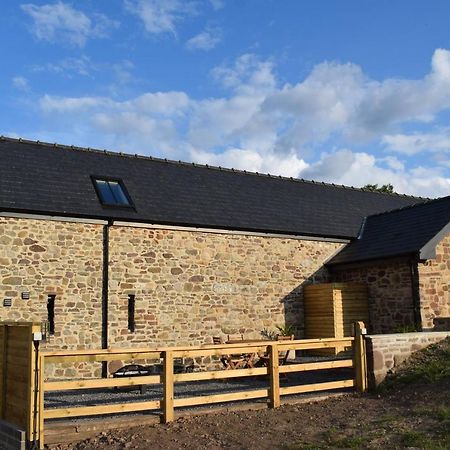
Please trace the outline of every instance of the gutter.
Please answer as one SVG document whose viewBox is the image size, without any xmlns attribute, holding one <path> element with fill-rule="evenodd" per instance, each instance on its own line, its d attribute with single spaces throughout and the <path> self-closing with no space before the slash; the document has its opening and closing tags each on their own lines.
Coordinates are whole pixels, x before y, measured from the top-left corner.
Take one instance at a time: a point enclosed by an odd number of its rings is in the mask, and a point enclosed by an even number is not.
<svg viewBox="0 0 450 450">
<path fill-rule="evenodd" d="M 420 295 L 419 280 L 418 263 L 416 258 L 411 258 L 409 262 L 410 268 L 410 275 L 412 295 L 413 316 L 414 320 L 414 324 L 417 331 L 422 331 L 422 319 L 421 314 Z"/>
<path fill-rule="evenodd" d="M 107 224 L 103 225 L 102 255 L 102 284 L 101 329 L 101 343 L 102 349 L 108 349 L 108 317 L 109 295 L 109 228 L 113 225 L 113 221 L 111 219 Z M 102 361 L 102 378 L 108 378 L 108 372 L 107 361 Z"/>
</svg>

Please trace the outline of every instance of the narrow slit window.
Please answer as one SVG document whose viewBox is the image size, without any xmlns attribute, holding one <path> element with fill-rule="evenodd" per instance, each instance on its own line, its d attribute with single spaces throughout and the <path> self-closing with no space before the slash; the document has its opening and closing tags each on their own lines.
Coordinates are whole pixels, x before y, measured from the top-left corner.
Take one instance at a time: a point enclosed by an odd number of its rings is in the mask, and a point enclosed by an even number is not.
<svg viewBox="0 0 450 450">
<path fill-rule="evenodd" d="M 130 294 L 129 296 L 128 294 L 128 330 L 131 332 L 135 332 L 135 296 L 134 294 Z"/>
<path fill-rule="evenodd" d="M 120 206 L 131 207 L 132 205 L 130 199 L 122 182 L 118 180 L 112 180 L 96 178 L 93 178 L 94 185 L 98 196 L 102 204 L 112 206 Z"/>
<path fill-rule="evenodd" d="M 48 329 L 49 335 L 54 335 L 55 331 L 55 303 L 56 295 L 52 294 L 48 295 L 47 303 L 48 323 Z"/>
</svg>

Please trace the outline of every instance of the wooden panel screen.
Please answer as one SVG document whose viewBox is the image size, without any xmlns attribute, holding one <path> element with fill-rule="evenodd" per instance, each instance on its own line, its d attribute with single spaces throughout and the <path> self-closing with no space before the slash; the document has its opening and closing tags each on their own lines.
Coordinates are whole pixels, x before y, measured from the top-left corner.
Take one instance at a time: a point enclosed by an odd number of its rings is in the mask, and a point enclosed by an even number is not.
<svg viewBox="0 0 450 450">
<path fill-rule="evenodd" d="M 309 285 L 304 288 L 304 308 L 305 338 L 339 338 L 348 337 L 353 335 L 353 323 L 357 321 L 369 322 L 368 299 L 367 286 L 360 283 L 323 283 L 325 284 Z M 314 353 L 321 354 L 339 353 L 345 348 L 337 348 L 335 349 L 329 349 L 315 350 Z"/>
</svg>

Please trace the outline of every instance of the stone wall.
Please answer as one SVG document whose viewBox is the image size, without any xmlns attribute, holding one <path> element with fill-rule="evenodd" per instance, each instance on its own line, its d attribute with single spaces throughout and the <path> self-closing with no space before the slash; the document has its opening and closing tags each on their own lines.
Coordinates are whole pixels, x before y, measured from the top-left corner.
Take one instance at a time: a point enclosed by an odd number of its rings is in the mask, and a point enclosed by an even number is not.
<svg viewBox="0 0 450 450">
<path fill-rule="evenodd" d="M 47 347 L 51 349 L 64 348 L 90 348 L 100 346 L 101 300 L 102 276 L 102 226 L 96 225 L 50 221 L 0 218 L 0 320 L 8 320 L 37 321 L 47 320 L 47 298 L 50 293 L 56 295 L 55 304 L 55 333 Z M 12 307 L 3 307 L 3 301 L 6 297 L 12 300 Z M 29 300 L 22 300 L 21 295 L 24 291 L 29 293 Z"/>
<path fill-rule="evenodd" d="M 110 230 L 109 285 L 109 346 L 193 345 L 211 342 L 212 336 L 242 333 L 247 337 L 259 337 L 262 330 L 287 323 L 297 325 L 299 337 L 303 331 L 302 289 L 304 283 L 328 281 L 323 262 L 343 244 L 283 238 L 111 226 Z M 47 296 L 55 293 L 55 333 L 43 349 L 101 348 L 102 244 L 102 225 L 42 220 L 0 218 L 0 320 L 47 321 Z M 47 367 L 47 375 L 54 378 L 99 374 L 100 364 L 75 364 Z M 128 330 L 128 311 L 127 302 L 129 294 L 134 294 L 136 301 L 135 313 L 136 327 L 134 333 Z M 12 307 L 3 307 L 4 298 L 12 299 Z M 29 292 L 30 300 L 21 300 L 22 292 Z"/>
<path fill-rule="evenodd" d="M 436 247 L 436 258 L 432 260 L 428 260 L 425 264 L 418 264 L 420 297 L 422 324 L 423 329 L 431 329 L 436 326 L 437 318 L 442 320 L 447 317 L 450 321 L 450 236 L 446 236 Z"/>
<path fill-rule="evenodd" d="M 113 226 L 110 230 L 110 276 L 109 337 L 111 346 L 148 345 L 176 345 L 212 343 L 212 337 L 241 333 L 248 337 L 260 338 L 262 329 L 275 329 L 275 325 L 292 324 L 297 326 L 299 337 L 303 332 L 303 318 L 302 289 L 305 282 L 326 282 L 327 276 L 322 264 L 341 244 L 270 237 L 152 229 Z M 136 303 L 136 331 L 131 333 L 127 328 L 127 300 L 129 294 L 134 294 Z"/>
<path fill-rule="evenodd" d="M 410 266 L 405 262 L 388 262 L 386 263 L 377 263 L 373 265 L 349 268 L 333 268 L 332 277 L 334 281 L 341 282 L 358 282 L 367 284 L 368 288 L 369 302 L 369 312 L 370 322 L 368 327 L 371 333 L 377 334 L 382 333 L 390 333 L 401 326 L 414 326 L 414 312 L 411 281 Z"/>
<path fill-rule="evenodd" d="M 47 321 L 47 298 L 49 294 L 55 294 L 55 334 L 43 345 L 44 349 L 52 350 L 70 348 L 101 348 L 101 303 L 102 281 L 102 226 L 76 223 L 38 220 L 5 218 L 0 218 L 0 321 Z M 92 368 L 81 364 L 75 369 L 70 365 L 54 367 L 52 371 L 55 375 L 68 375 L 91 373 Z M 5 298 L 11 299 L 12 304 L 9 308 L 2 305 Z M 29 300 L 23 300 L 20 295 L 24 292 L 29 292 Z"/>
<path fill-rule="evenodd" d="M 409 357 L 414 352 L 434 343 L 440 342 L 448 336 L 450 336 L 450 332 L 419 332 L 415 333 L 392 334 L 380 335 L 370 335 L 366 336 L 366 341 L 369 376 L 369 382 L 371 387 L 375 387 L 383 381 L 388 373 L 392 371 Z"/>
</svg>

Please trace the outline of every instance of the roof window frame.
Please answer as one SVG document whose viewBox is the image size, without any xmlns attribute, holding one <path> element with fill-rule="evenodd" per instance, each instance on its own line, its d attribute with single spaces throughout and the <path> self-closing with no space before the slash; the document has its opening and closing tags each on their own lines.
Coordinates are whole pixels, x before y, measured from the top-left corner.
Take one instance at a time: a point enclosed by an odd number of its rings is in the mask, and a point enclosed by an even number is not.
<svg viewBox="0 0 450 450">
<path fill-rule="evenodd" d="M 123 180 L 120 178 L 107 176 L 97 175 L 90 175 L 91 180 L 100 203 L 104 207 L 108 208 L 121 209 L 135 209 L 135 205 L 125 185 Z M 128 204 L 116 203 L 112 203 L 103 201 L 101 192 L 97 182 L 102 181 L 107 183 L 112 182 L 118 183 L 119 186 L 128 202 Z"/>
</svg>

